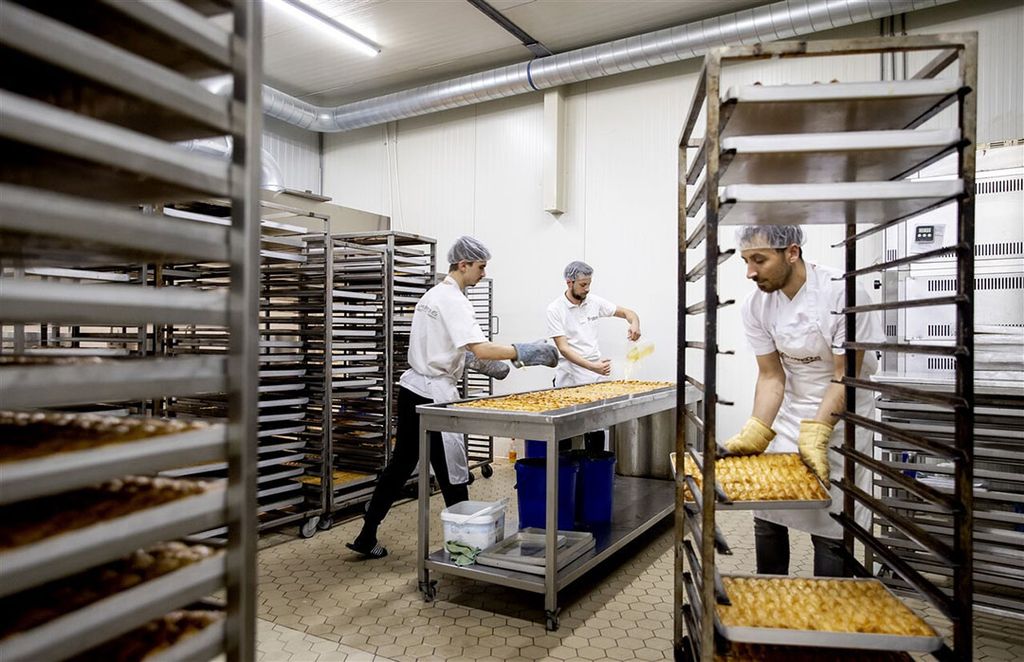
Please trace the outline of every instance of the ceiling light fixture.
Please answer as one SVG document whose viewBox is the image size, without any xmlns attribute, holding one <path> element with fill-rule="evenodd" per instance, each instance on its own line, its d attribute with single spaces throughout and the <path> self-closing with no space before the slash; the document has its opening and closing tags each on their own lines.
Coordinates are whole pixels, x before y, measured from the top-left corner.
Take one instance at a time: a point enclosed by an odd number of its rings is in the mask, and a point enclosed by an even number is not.
<svg viewBox="0 0 1024 662">
<path fill-rule="evenodd" d="M 342 35 L 346 44 L 369 56 L 377 56 L 382 50 L 380 45 L 361 34 L 319 11 L 301 0 L 271 0 L 272 4 L 295 16 L 324 28 L 330 28 L 334 33 Z"/>
</svg>

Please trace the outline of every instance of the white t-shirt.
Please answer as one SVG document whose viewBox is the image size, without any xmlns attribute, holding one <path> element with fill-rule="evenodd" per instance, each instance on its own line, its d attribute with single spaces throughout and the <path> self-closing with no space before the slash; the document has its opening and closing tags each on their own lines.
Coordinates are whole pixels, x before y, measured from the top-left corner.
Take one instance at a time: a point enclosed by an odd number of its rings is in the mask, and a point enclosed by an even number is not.
<svg viewBox="0 0 1024 662">
<path fill-rule="evenodd" d="M 834 313 L 845 308 L 845 283 L 838 271 L 807 263 L 807 281 L 791 300 L 781 290 L 769 293 L 756 290 L 744 301 L 742 317 L 748 341 L 755 354 L 763 355 L 778 351 L 786 377 L 783 401 L 771 428 L 777 433 L 766 452 L 797 452 L 801 421 L 815 417 L 834 376 L 838 355 L 846 353 L 840 345 L 846 341 L 845 317 Z M 842 527 L 831 518 L 827 510 L 755 510 L 756 517 L 813 534 L 835 539 L 842 536 Z M 879 314 L 872 312 L 856 315 L 855 333 L 857 342 L 884 342 Z M 869 418 L 873 416 L 874 392 L 857 388 L 856 412 Z M 871 454 L 872 431 L 857 426 L 854 446 L 862 453 Z M 830 473 L 834 482 L 843 476 L 843 459 L 835 453 L 829 453 Z M 877 370 L 878 359 L 874 351 L 866 351 L 861 376 L 871 375 Z M 858 466 L 855 475 L 856 485 L 870 492 L 870 473 Z M 842 512 L 842 492 L 833 483 L 831 512 Z M 830 439 L 830 446 L 840 445 L 844 437 L 843 422 L 838 421 Z M 857 521 L 863 526 L 869 526 L 869 514 L 866 509 L 857 508 Z M 858 304 L 870 303 L 867 292 L 858 286 L 856 291 Z"/>
<path fill-rule="evenodd" d="M 432 379 L 440 378 L 457 382 L 463 375 L 466 345 L 488 341 L 476 320 L 472 305 L 456 282 L 449 276 L 429 290 L 418 302 L 413 315 L 408 355 L 410 367 L 400 378 L 400 384 L 423 397 L 433 399 L 430 383 Z"/>
<path fill-rule="evenodd" d="M 573 304 L 563 293 L 547 307 L 546 313 L 549 338 L 565 336 L 570 347 L 588 361 L 595 361 L 601 358 L 596 323 L 599 318 L 613 316 L 617 308 L 615 304 L 591 293 L 581 304 Z M 599 381 L 602 377 L 596 373 L 571 362 L 560 355 L 555 375 L 555 386 L 583 385 Z"/>
<path fill-rule="evenodd" d="M 846 351 L 840 347 L 846 340 L 845 316 L 831 313 L 845 309 L 845 281 L 840 279 L 842 272 L 806 262 L 807 280 L 791 301 L 781 290 L 768 293 L 755 289 L 743 303 L 742 318 L 748 342 L 756 355 L 769 354 L 778 350 L 774 336 L 776 328 L 790 316 L 805 317 L 817 316 L 821 323 L 821 330 L 833 347 L 832 354 L 843 355 Z M 856 341 L 861 342 L 885 342 L 877 312 L 856 315 Z M 875 373 L 878 362 L 875 352 L 865 352 L 863 374 L 869 375 Z M 857 304 L 865 304 L 873 302 L 859 283 L 856 287 Z"/>
</svg>

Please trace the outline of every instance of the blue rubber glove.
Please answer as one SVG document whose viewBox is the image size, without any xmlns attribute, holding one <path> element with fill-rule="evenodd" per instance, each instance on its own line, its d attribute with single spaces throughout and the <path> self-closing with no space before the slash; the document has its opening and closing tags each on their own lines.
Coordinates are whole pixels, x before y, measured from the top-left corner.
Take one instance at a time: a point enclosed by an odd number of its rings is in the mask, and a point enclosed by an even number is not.
<svg viewBox="0 0 1024 662">
<path fill-rule="evenodd" d="M 510 368 L 508 364 L 502 361 L 489 360 L 477 358 L 472 352 L 468 351 L 465 354 L 465 366 L 466 370 L 472 370 L 498 380 L 504 379 L 510 373 Z"/>
<path fill-rule="evenodd" d="M 512 363 L 517 367 L 532 366 L 540 366 L 553 367 L 557 366 L 559 354 L 557 349 L 543 340 L 532 343 L 526 343 L 512 344 L 518 354 Z"/>
</svg>

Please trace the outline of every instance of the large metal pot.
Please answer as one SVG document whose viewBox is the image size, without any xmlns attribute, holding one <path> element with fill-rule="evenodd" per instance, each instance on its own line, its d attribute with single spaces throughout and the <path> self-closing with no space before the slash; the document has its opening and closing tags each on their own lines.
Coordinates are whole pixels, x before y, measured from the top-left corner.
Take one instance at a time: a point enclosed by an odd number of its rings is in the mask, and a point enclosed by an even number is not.
<svg viewBox="0 0 1024 662">
<path fill-rule="evenodd" d="M 616 457 L 616 471 L 619 475 L 661 478 L 668 479 L 672 477 L 669 453 L 674 450 L 675 436 L 675 409 L 670 409 L 659 413 L 621 423 L 611 428 L 611 441 Z"/>
</svg>

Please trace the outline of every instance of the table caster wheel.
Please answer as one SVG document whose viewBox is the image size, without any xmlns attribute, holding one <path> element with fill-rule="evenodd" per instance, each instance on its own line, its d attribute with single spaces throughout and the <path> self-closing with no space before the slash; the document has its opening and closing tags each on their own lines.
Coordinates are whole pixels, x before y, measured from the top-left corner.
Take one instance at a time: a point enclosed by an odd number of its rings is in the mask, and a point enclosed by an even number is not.
<svg viewBox="0 0 1024 662">
<path fill-rule="evenodd" d="M 316 534 L 320 520 L 319 516 L 315 516 L 304 521 L 299 528 L 299 533 L 302 538 L 311 538 Z"/>
<path fill-rule="evenodd" d="M 552 632 L 559 630 L 559 618 L 557 610 L 554 612 L 546 611 L 546 620 L 545 627 L 547 631 Z"/>
<path fill-rule="evenodd" d="M 428 603 L 432 603 L 436 597 L 437 588 L 436 590 L 437 580 L 432 580 L 427 582 L 420 582 L 419 585 L 420 590 L 423 595 L 424 602 Z"/>
<path fill-rule="evenodd" d="M 490 464 L 486 464 L 481 467 L 481 473 L 484 478 L 489 478 L 493 476 L 493 469 Z"/>
<path fill-rule="evenodd" d="M 330 529 L 333 525 L 333 517 L 329 516 L 321 517 L 316 527 L 321 531 Z"/>
</svg>

